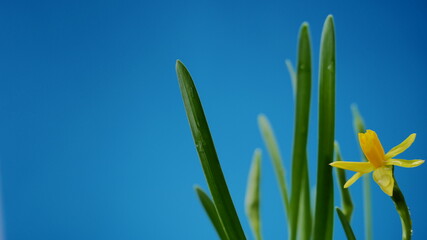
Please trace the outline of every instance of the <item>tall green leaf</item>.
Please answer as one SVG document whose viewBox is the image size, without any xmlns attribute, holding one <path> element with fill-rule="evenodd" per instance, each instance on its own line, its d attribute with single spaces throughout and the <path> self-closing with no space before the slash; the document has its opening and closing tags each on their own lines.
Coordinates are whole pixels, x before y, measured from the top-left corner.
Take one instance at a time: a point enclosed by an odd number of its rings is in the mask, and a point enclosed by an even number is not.
<svg viewBox="0 0 427 240">
<path fill-rule="evenodd" d="M 255 149 L 253 157 L 250 172 L 248 178 L 247 188 L 245 200 L 245 206 L 246 214 L 256 240 L 261 240 L 262 238 L 261 230 L 260 209 L 260 191 L 261 169 L 261 149 Z"/>
<path fill-rule="evenodd" d="M 318 165 L 316 198 L 315 219 L 314 231 L 313 235 L 315 240 L 327 240 L 332 239 L 333 231 L 333 203 L 334 195 L 333 188 L 332 169 L 328 164 L 333 161 L 334 141 L 335 113 L 335 65 L 336 61 L 335 56 L 335 35 L 333 17 L 329 15 L 324 24 L 322 35 L 320 50 L 319 83 L 319 113 L 318 158 Z"/>
<path fill-rule="evenodd" d="M 308 171 L 304 171 L 303 174 L 302 179 L 303 179 L 301 192 L 300 203 L 301 207 L 299 208 L 298 229 L 298 239 L 311 239 L 312 227 L 312 213 L 311 204 L 312 202 L 310 196 L 310 188 L 308 183 Z"/>
<path fill-rule="evenodd" d="M 278 145 L 272 128 L 270 123 L 265 115 L 261 114 L 258 117 L 258 123 L 260 131 L 270 156 L 276 175 L 277 180 L 279 184 L 279 188 L 282 196 L 283 203 L 285 208 L 285 212 L 289 218 L 290 207 L 285 174 L 285 170 Z"/>
<path fill-rule="evenodd" d="M 362 176 L 363 180 L 363 197 L 364 215 L 365 237 L 366 240 L 373 240 L 373 232 L 372 209 L 371 185 L 370 175 L 366 174 Z M 366 129 L 365 128 L 365 124 L 356 104 L 353 104 L 351 107 L 353 118 L 353 123 L 354 131 L 357 137 L 358 133 L 365 133 Z M 363 161 L 367 161 L 367 159 L 362 152 L 362 157 Z"/>
<path fill-rule="evenodd" d="M 301 27 L 299 35 L 297 71 L 296 82 L 296 107 L 292 165 L 292 189 L 291 200 L 290 239 L 309 239 L 311 234 L 311 212 L 309 188 L 307 153 L 307 144 L 309 121 L 310 104 L 311 94 L 312 71 L 311 58 L 311 49 L 308 23 L 304 23 Z M 299 222 L 298 218 L 300 214 L 303 219 Z M 302 195 L 305 199 L 300 199 Z M 301 234 L 299 237 L 298 232 Z"/>
<path fill-rule="evenodd" d="M 353 210 L 353 204 L 351 196 L 348 188 L 344 188 L 344 186 L 347 180 L 346 177 L 346 171 L 340 168 L 335 168 L 337 175 L 338 183 L 341 194 L 341 200 L 343 211 L 342 211 L 346 218 L 348 222 L 351 222 L 351 218 Z M 335 142 L 335 161 L 342 161 L 342 158 L 338 142 Z"/>
<path fill-rule="evenodd" d="M 208 185 L 220 218 L 225 228 L 228 237 L 232 240 L 236 239 L 237 240 L 246 239 L 238 217 L 224 177 L 217 155 L 207 122 L 204 113 L 195 85 L 188 71 L 181 61 L 177 60 L 176 66 L 176 70 L 181 92 L 183 98 L 184 104 L 194 140 L 202 166 Z"/>
<path fill-rule="evenodd" d="M 214 227 L 221 240 L 227 240 L 229 239 L 226 233 L 223 225 L 218 215 L 216 208 L 214 204 L 208 195 L 198 186 L 197 187 L 196 185 L 195 190 L 199 199 Z"/>
<path fill-rule="evenodd" d="M 345 215 L 341 210 L 341 209 L 337 207 L 336 210 L 337 213 L 344 230 L 345 233 L 348 240 L 356 240 L 355 236 L 350 224 Z"/>
</svg>

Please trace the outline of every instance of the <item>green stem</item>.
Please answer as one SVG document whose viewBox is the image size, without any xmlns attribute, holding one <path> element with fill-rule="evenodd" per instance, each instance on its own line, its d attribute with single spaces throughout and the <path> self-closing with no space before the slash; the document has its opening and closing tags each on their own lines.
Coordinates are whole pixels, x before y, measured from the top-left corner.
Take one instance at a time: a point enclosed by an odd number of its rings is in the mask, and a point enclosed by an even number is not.
<svg viewBox="0 0 427 240">
<path fill-rule="evenodd" d="M 402 228 L 402 240 L 410 240 L 412 236 L 412 222 L 408 208 L 404 197 L 397 183 L 396 179 L 394 179 L 394 183 L 393 194 L 391 198 L 393 201 L 395 205 L 397 211 L 400 217 Z"/>
<path fill-rule="evenodd" d="M 335 168 L 336 170 L 339 187 L 341 193 L 341 197 L 342 211 L 340 208 L 339 212 L 340 210 L 346 218 L 347 222 L 351 222 L 351 217 L 353 212 L 353 208 L 354 208 L 352 200 L 349 189 L 348 188 L 344 188 L 344 186 L 347 180 L 345 171 L 344 170 L 339 168 Z M 335 161 L 342 161 L 342 157 L 339 146 L 338 142 L 335 142 L 334 146 L 335 154 Z"/>
<path fill-rule="evenodd" d="M 371 179 L 370 175 L 366 174 L 366 175 L 362 176 L 363 180 L 363 200 L 364 212 L 365 232 L 365 240 L 372 240 L 373 238 L 373 227 L 372 214 L 372 210 L 371 183 Z M 362 158 L 366 161 L 365 157 Z"/>
<path fill-rule="evenodd" d="M 372 210 L 372 204 L 371 189 L 370 184 L 371 186 L 371 180 L 370 176 L 366 174 L 362 177 L 363 179 L 363 198 L 364 214 L 365 236 L 365 240 L 373 240 L 373 233 Z M 366 130 L 364 121 L 360 113 L 356 104 L 352 104 L 351 108 L 353 117 L 353 124 L 355 133 L 357 138 L 358 133 L 364 133 Z M 364 162 L 368 161 L 362 153 L 362 158 Z"/>
</svg>

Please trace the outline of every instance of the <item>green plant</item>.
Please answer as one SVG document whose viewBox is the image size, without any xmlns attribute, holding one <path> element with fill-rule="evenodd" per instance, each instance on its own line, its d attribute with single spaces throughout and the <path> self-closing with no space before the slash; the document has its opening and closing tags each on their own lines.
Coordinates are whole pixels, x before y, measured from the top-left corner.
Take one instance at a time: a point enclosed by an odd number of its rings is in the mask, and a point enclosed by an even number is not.
<svg viewBox="0 0 427 240">
<path fill-rule="evenodd" d="M 309 128 L 312 76 L 311 42 L 308 23 L 303 23 L 299 31 L 297 63 L 295 71 L 289 59 L 286 61 L 294 91 L 295 107 L 295 122 L 293 140 L 291 179 L 289 188 L 279 146 L 272 127 L 267 117 L 261 114 L 257 117 L 260 131 L 273 165 L 282 198 L 288 225 L 289 239 L 316 240 L 327 240 L 333 238 L 334 200 L 332 165 L 338 167 L 336 171 L 341 194 L 341 207 L 334 207 L 348 239 L 356 239 L 350 225 L 353 208 L 353 203 L 347 187 L 369 170 L 386 177 L 390 176 L 389 172 L 381 173 L 382 169 L 394 169 L 375 157 L 365 149 L 379 149 L 376 144 L 361 142 L 362 149 L 367 157 L 364 162 L 354 163 L 343 161 L 338 144 L 334 141 L 335 127 L 335 34 L 333 17 L 331 15 L 326 18 L 323 28 L 320 47 L 318 117 L 318 142 L 316 190 L 316 196 L 311 196 L 307 150 Z M 180 88 L 194 140 L 212 198 L 199 187 L 194 188 L 201 202 L 220 238 L 229 240 L 246 239 L 226 183 L 197 91 L 193 81 L 186 67 L 178 59 L 176 67 Z M 262 239 L 260 209 L 261 150 L 255 149 L 248 181 L 245 203 L 247 217 L 256 240 Z M 391 189 L 387 186 L 386 194 L 391 195 L 402 220 L 403 239 L 411 239 L 411 219 L 402 193 L 396 183 Z M 365 239 L 372 239 L 372 228 L 369 179 L 364 178 L 365 234 Z M 355 132 L 361 136 L 372 136 L 369 129 L 365 135 L 365 125 L 356 107 L 352 105 Z M 395 160 L 392 164 L 401 166 L 407 164 L 419 165 L 425 161 L 409 162 Z M 358 172 L 348 182 L 343 168 Z M 314 216 L 312 212 L 311 199 L 315 199 Z M 402 151 L 393 148 L 390 152 L 398 154 Z M 381 187 L 385 185 L 377 179 Z"/>
</svg>

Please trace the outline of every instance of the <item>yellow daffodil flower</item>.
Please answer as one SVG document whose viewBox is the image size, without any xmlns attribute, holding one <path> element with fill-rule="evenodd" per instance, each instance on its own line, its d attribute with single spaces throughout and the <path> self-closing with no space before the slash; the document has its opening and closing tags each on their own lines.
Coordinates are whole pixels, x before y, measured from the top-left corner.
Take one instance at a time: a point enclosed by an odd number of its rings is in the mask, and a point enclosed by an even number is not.
<svg viewBox="0 0 427 240">
<path fill-rule="evenodd" d="M 386 153 L 384 151 L 381 143 L 376 133 L 371 130 L 367 130 L 366 133 L 359 133 L 358 135 L 360 146 L 368 161 L 369 162 L 353 162 L 337 161 L 330 164 L 331 166 L 357 172 L 345 183 L 344 188 L 348 188 L 350 186 L 359 178 L 364 174 L 369 173 L 373 171 L 373 178 L 385 193 L 390 196 L 393 194 L 394 180 L 392 172 L 392 165 L 409 168 L 416 167 L 424 163 L 424 160 L 410 160 L 394 159 L 392 158 L 403 152 L 415 141 L 416 134 L 412 134 L 401 143 Z"/>
</svg>

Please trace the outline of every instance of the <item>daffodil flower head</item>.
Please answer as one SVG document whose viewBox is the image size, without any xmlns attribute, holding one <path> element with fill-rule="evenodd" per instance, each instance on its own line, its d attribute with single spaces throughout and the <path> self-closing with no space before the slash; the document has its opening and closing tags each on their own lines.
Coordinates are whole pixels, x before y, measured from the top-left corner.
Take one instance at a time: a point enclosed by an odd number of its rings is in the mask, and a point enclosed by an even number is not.
<svg viewBox="0 0 427 240">
<path fill-rule="evenodd" d="M 364 174 L 369 173 L 373 171 L 373 178 L 385 193 L 391 197 L 393 193 L 394 181 L 392 170 L 392 165 L 409 168 L 416 167 L 424 163 L 424 160 L 413 160 L 393 159 L 394 157 L 403 152 L 415 141 L 416 134 L 412 134 L 401 143 L 385 153 L 381 143 L 376 133 L 371 130 L 367 130 L 366 133 L 359 133 L 358 137 L 361 148 L 368 161 L 369 162 L 353 162 L 337 161 L 330 164 L 331 166 L 357 172 L 345 183 L 344 188 L 348 188 L 350 186 L 359 178 Z"/>
</svg>

